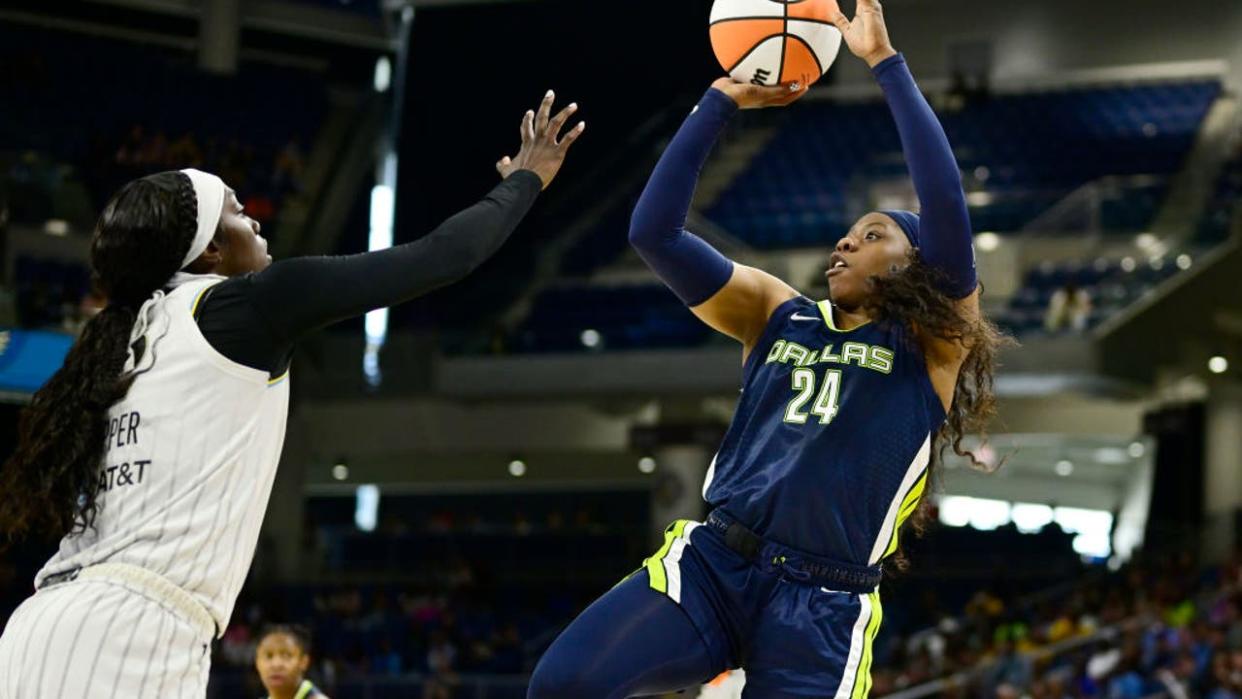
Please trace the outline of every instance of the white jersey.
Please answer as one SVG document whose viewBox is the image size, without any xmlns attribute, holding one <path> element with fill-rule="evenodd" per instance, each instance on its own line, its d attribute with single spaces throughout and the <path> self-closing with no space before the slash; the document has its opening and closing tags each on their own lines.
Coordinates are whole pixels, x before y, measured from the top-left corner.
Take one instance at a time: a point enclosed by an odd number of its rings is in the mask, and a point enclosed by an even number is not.
<svg viewBox="0 0 1242 699">
<path fill-rule="evenodd" d="M 217 352 L 200 333 L 193 314 L 204 292 L 223 278 L 209 276 L 181 285 L 152 304 L 137 374 L 125 398 L 110 408 L 106 455 L 98 476 L 95 528 L 63 538 L 58 551 L 36 576 L 36 588 L 50 576 L 101 563 L 129 564 L 153 571 L 187 592 L 208 611 L 222 634 L 251 563 L 284 441 L 289 397 L 288 374 L 273 378 L 266 372 L 235 363 Z"/>
</svg>

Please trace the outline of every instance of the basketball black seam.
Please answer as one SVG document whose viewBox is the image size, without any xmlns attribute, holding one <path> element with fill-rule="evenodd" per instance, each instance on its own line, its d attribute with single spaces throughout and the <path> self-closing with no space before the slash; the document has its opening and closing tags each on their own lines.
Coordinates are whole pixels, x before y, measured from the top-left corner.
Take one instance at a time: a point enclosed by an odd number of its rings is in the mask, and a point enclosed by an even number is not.
<svg viewBox="0 0 1242 699">
<path fill-rule="evenodd" d="M 781 41 L 781 56 L 776 77 L 776 83 L 781 84 L 783 77 L 783 72 L 785 64 L 788 44 L 789 30 L 788 4 L 783 4 L 783 30 L 784 36 Z"/>
<path fill-rule="evenodd" d="M 826 72 L 820 61 L 817 53 L 814 49 L 805 39 L 800 36 L 789 33 L 788 37 L 798 41 L 804 45 L 808 50 L 813 59 L 816 63 L 818 69 L 821 76 Z"/>
<path fill-rule="evenodd" d="M 773 38 L 777 38 L 785 36 L 784 34 L 775 34 L 764 37 L 758 41 L 730 67 L 726 71 L 731 73 L 752 54 L 761 46 L 769 40 Z"/>
<path fill-rule="evenodd" d="M 782 18 L 774 16 L 749 16 L 747 17 L 731 17 L 714 21 L 709 23 L 709 27 L 728 22 L 740 21 L 763 20 L 778 20 Z M 824 20 L 799 18 L 795 17 L 792 21 L 812 23 L 827 26 L 835 26 L 832 22 Z M 787 17 L 785 21 L 789 21 Z"/>
<path fill-rule="evenodd" d="M 798 41 L 806 46 L 816 64 L 821 76 L 825 73 L 824 69 L 815 51 L 806 40 L 797 35 L 785 33 L 783 34 L 774 34 L 766 36 L 758 41 L 744 54 L 733 64 L 725 71 L 731 73 L 752 54 L 761 46 L 769 40 L 775 38 L 790 38 Z M 783 73 L 784 55 L 784 44 L 782 44 L 782 56 L 781 69 Z"/>
</svg>

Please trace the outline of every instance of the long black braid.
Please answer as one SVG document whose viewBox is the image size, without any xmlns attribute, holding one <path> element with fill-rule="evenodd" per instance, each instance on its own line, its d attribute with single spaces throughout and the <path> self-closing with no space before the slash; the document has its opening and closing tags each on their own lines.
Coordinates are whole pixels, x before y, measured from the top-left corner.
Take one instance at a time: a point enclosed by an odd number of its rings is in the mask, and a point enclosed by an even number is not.
<svg viewBox="0 0 1242 699">
<path fill-rule="evenodd" d="M 95 228 L 91 248 L 91 264 L 95 285 L 110 299 L 105 309 L 87 323 L 60 370 L 34 396 L 19 418 L 17 450 L 0 468 L 0 549 L 31 532 L 56 537 L 93 527 L 97 511 L 98 476 L 104 454 L 109 408 L 127 394 L 134 376 L 123 376 L 130 336 L 139 307 L 179 270 L 194 237 L 197 224 L 197 202 L 191 179 L 181 172 L 164 172 L 129 182 L 108 202 Z"/>
</svg>

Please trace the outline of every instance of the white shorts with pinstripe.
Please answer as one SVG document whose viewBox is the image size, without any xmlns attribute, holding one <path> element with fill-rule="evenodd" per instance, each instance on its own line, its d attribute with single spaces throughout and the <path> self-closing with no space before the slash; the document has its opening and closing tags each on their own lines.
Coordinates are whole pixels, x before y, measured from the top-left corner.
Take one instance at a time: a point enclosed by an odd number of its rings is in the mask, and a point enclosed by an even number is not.
<svg viewBox="0 0 1242 699">
<path fill-rule="evenodd" d="M 213 627 L 203 625 L 202 620 L 147 586 L 114 577 L 83 577 L 40 590 L 17 609 L 0 639 L 0 699 L 143 699 L 200 699 L 206 695 Z"/>
</svg>

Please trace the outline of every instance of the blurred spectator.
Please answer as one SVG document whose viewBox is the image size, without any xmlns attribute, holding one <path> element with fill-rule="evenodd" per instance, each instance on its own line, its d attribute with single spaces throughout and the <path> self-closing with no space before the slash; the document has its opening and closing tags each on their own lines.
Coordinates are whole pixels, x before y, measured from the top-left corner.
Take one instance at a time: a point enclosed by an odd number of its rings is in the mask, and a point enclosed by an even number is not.
<svg viewBox="0 0 1242 699">
<path fill-rule="evenodd" d="M 292 139 L 277 153 L 273 169 L 273 187 L 278 192 L 291 191 L 299 193 L 303 191 L 303 179 L 306 166 L 305 158 L 300 145 L 296 139 Z"/>
<path fill-rule="evenodd" d="M 115 152 L 114 160 L 116 164 L 124 166 L 141 165 L 141 154 L 146 140 L 144 130 L 141 125 L 135 124 L 130 129 Z"/>
<path fill-rule="evenodd" d="M 107 302 L 101 293 L 92 287 L 80 300 L 76 306 L 66 309 L 61 325 L 61 330 L 76 335 L 80 333 L 83 327 L 103 309 Z"/>
<path fill-rule="evenodd" d="M 1092 301 L 1089 293 L 1085 289 L 1081 289 L 1072 281 L 1068 281 L 1064 287 L 1056 291 L 1051 297 L 1045 317 L 1045 329 L 1054 333 L 1064 328 L 1069 328 L 1076 332 L 1081 332 L 1086 329 L 1091 315 L 1092 307 Z"/>
<path fill-rule="evenodd" d="M 399 675 L 403 672 L 402 657 L 394 649 L 390 640 L 385 637 L 379 641 L 377 652 L 372 657 L 369 670 L 372 675 L 391 676 Z"/>
<path fill-rule="evenodd" d="M 999 699 L 1006 697 L 1017 699 L 1017 688 L 1026 688 L 1030 683 L 1032 672 L 1032 664 L 1029 658 L 1019 654 L 1015 642 L 1006 634 L 1002 634 L 1002 640 L 997 650 L 997 654 L 994 664 L 984 675 L 983 683 L 986 695 L 995 696 Z"/>
<path fill-rule="evenodd" d="M 437 629 L 432 635 L 430 647 L 427 654 L 427 660 L 429 676 L 424 688 L 424 699 L 452 699 L 455 687 L 459 684 L 459 680 L 454 669 L 457 656 L 457 649 L 448 641 L 447 637 L 443 631 Z"/>
<path fill-rule="evenodd" d="M 201 168 L 203 164 L 202 152 L 192 134 L 186 132 L 169 146 L 167 154 L 167 166 L 174 169 L 195 168 Z"/>
<path fill-rule="evenodd" d="M 169 164 L 168 153 L 168 139 L 164 131 L 158 131 L 153 137 L 144 141 L 140 147 L 136 164 L 140 166 L 150 166 L 161 167 Z"/>
</svg>

